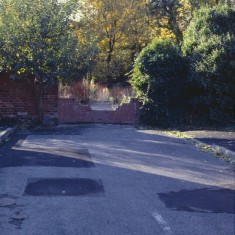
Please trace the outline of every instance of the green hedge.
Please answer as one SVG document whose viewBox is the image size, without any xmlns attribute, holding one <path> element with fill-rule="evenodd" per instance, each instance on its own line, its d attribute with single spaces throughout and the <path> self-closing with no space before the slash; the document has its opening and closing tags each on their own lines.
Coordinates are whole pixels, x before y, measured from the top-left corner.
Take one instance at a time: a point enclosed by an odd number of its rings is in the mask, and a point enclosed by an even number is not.
<svg viewBox="0 0 235 235">
<path fill-rule="evenodd" d="M 136 59 L 134 66 L 131 82 L 138 98 L 142 104 L 141 111 L 141 120 L 146 124 L 162 126 L 166 127 L 167 126 L 176 124 L 184 121 L 185 113 L 186 103 L 182 102 L 184 94 L 185 79 L 187 71 L 187 67 L 185 62 L 181 55 L 179 47 L 169 40 L 155 40 L 145 48 Z"/>
<path fill-rule="evenodd" d="M 220 125 L 228 123 L 234 118 L 235 92 L 235 13 L 234 9 L 224 6 L 217 6 L 212 8 L 203 8 L 196 12 L 191 22 L 184 35 L 184 40 L 182 49 L 184 53 L 188 58 L 190 62 L 191 68 L 190 76 L 188 80 L 188 84 L 192 91 L 189 98 L 190 100 L 192 115 L 200 124 L 209 125 Z"/>
</svg>

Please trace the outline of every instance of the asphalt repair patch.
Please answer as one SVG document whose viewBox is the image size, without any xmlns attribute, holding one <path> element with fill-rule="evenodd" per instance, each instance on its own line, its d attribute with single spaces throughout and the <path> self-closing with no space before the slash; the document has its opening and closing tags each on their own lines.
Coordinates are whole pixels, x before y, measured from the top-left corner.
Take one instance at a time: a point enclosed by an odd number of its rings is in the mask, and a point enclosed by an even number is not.
<svg viewBox="0 0 235 235">
<path fill-rule="evenodd" d="M 28 179 L 24 194 L 24 196 L 93 196 L 95 197 L 100 196 L 104 196 L 104 188 L 101 180 L 97 180 L 85 178 L 54 178 L 56 179 L 50 178 L 30 178 L 32 179 Z"/>
</svg>

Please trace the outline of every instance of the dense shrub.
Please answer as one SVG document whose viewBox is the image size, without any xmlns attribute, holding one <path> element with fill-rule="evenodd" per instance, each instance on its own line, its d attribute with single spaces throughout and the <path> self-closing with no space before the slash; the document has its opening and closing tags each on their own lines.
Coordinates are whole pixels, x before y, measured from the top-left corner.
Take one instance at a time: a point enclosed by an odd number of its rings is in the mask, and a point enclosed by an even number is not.
<svg viewBox="0 0 235 235">
<path fill-rule="evenodd" d="M 200 124 L 213 125 L 221 125 L 233 119 L 233 111 L 235 103 L 235 11 L 229 7 L 223 6 L 217 6 L 212 8 L 203 8 L 196 12 L 191 22 L 184 35 L 183 50 L 184 54 L 189 58 L 191 66 L 191 75 L 189 79 L 189 85 L 191 88 L 190 98 L 191 102 L 192 115 L 196 121 L 201 120 Z"/>
<path fill-rule="evenodd" d="M 125 70 L 125 65 L 124 67 L 123 61 L 114 60 L 110 63 L 109 64 L 101 60 L 96 62 L 94 67 L 93 70 L 93 78 L 95 82 L 106 85 L 111 86 L 118 83 L 122 82 L 122 80 L 126 80 L 125 72 L 127 72 L 127 70 Z"/>
<path fill-rule="evenodd" d="M 167 126 L 175 124 L 179 124 L 179 122 L 184 121 L 186 103 L 183 97 L 184 95 L 184 78 L 186 77 L 187 67 L 185 62 L 181 55 L 179 48 L 171 40 L 160 40 L 158 39 L 149 44 L 140 54 L 135 61 L 131 83 L 136 92 L 137 97 L 142 104 L 141 113 L 141 117 L 143 122 L 150 125 Z"/>
</svg>

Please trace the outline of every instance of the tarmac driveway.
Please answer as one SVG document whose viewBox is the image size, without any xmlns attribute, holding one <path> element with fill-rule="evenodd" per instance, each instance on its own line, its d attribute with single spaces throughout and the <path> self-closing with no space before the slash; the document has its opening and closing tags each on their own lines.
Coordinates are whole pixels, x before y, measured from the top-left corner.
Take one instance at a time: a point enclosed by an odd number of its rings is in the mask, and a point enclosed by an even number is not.
<svg viewBox="0 0 235 235">
<path fill-rule="evenodd" d="M 165 136 L 160 132 L 148 130 L 140 130 L 127 126 L 103 125 L 80 125 L 76 126 L 62 126 L 48 130 L 40 130 L 32 132 L 20 132 L 9 141 L 0 147 L 0 235 L 85 235 L 90 234 L 99 235 L 133 235 L 150 235 L 154 234 L 165 235 L 234 235 L 234 202 L 235 176 L 233 166 L 226 163 L 182 140 Z"/>
</svg>

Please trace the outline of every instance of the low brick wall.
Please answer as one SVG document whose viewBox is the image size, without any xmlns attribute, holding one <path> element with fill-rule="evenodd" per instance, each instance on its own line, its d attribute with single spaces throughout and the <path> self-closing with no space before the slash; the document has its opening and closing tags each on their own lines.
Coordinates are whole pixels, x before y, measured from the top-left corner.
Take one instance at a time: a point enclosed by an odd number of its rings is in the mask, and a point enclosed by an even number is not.
<svg viewBox="0 0 235 235">
<path fill-rule="evenodd" d="M 118 107 L 116 110 L 92 110 L 89 105 L 82 105 L 78 103 L 75 99 L 59 98 L 59 124 L 66 123 L 99 123 L 122 124 L 137 124 L 139 121 L 139 104 L 134 98 L 131 102 Z"/>
<path fill-rule="evenodd" d="M 139 122 L 139 103 L 134 99 L 129 103 L 121 105 L 115 110 L 110 111 L 102 110 L 92 110 L 90 106 L 77 103 L 75 99 L 66 99 L 58 98 L 58 88 L 56 87 L 45 92 L 43 99 L 44 107 L 44 115 L 46 123 L 53 119 L 58 119 L 60 123 L 102 123 L 125 124 L 135 124 Z M 10 119 L 23 121 L 38 122 L 39 120 L 39 113 L 37 100 L 35 96 L 33 88 L 27 81 L 10 79 L 8 74 L 0 74 L 0 121 L 6 119 Z"/>
<path fill-rule="evenodd" d="M 44 118 L 46 123 L 52 119 L 54 119 L 58 120 L 59 116 L 58 115 L 58 88 L 57 86 L 53 88 L 48 89 L 44 95 L 43 99 L 44 111 Z"/>
<path fill-rule="evenodd" d="M 39 120 L 39 113 L 37 101 L 32 87 L 27 81 L 21 80 L 16 80 L 10 79 L 8 74 L 0 74 L 0 120 L 5 119 L 15 119 L 23 121 L 27 121 L 38 122 Z M 46 118 L 58 118 L 58 90 L 56 86 L 55 88 L 48 90 L 45 94 L 43 98 L 44 104 L 44 113 Z"/>
</svg>

